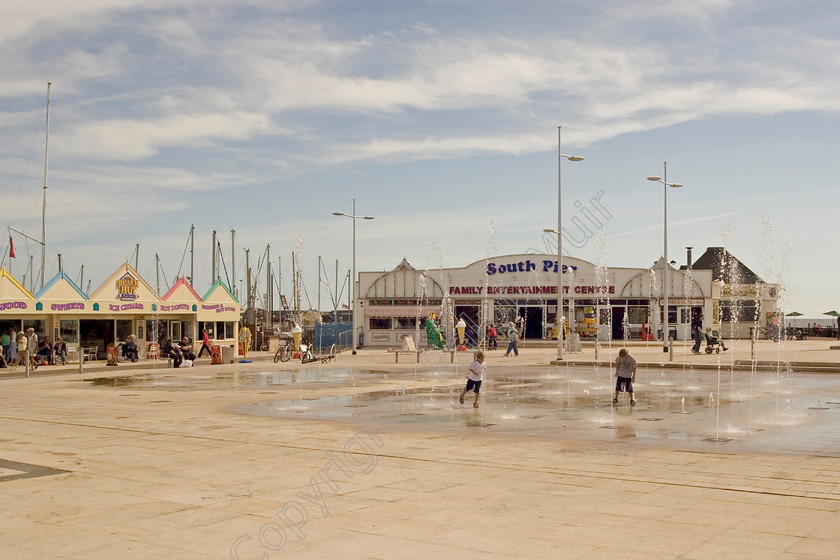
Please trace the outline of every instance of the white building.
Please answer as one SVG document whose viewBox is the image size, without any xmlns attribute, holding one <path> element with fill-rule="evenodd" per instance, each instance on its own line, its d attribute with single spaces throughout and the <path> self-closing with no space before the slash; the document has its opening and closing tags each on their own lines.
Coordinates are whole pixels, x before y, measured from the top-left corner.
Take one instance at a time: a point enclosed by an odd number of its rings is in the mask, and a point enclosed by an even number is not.
<svg viewBox="0 0 840 560">
<path fill-rule="evenodd" d="M 358 282 L 357 317 L 365 346 L 399 346 L 406 335 L 412 335 L 423 347 L 426 342 L 424 321 L 432 312 L 437 316 L 449 341 L 456 317 L 464 317 L 476 341 L 489 324 L 516 322 L 521 325 L 524 340 L 550 338 L 553 334 L 557 301 L 557 256 L 541 254 L 518 254 L 480 260 L 461 268 L 417 270 L 404 260 L 390 272 L 360 272 Z M 664 272 L 662 259 L 649 268 L 601 268 L 581 259 L 564 257 L 564 316 L 570 317 L 570 331 L 603 339 L 662 339 L 663 282 Z M 705 267 L 670 269 L 669 322 L 672 336 L 679 340 L 689 340 L 691 316 L 695 312 L 704 313 L 704 323 L 730 337 L 732 330 L 720 322 L 721 297 L 724 293 L 724 310 L 731 309 L 726 293 L 733 290 L 721 280 L 715 281 L 715 270 Z M 768 289 L 758 288 L 753 284 L 753 293 L 760 294 L 751 309 L 775 313 L 777 288 Z M 739 319 L 729 313 L 724 319 Z M 735 336 L 745 336 L 739 330 Z"/>
</svg>

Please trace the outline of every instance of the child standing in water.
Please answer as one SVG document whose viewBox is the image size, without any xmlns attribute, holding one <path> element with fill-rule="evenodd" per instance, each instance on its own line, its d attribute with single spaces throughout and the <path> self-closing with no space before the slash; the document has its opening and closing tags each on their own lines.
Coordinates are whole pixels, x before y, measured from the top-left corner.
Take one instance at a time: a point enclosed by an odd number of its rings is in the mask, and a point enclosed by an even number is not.
<svg viewBox="0 0 840 560">
<path fill-rule="evenodd" d="M 616 359 L 616 371 L 615 376 L 617 379 L 615 389 L 615 395 L 612 403 L 617 405 L 619 392 L 623 390 L 629 393 L 630 401 L 631 406 L 635 405 L 632 383 L 635 382 L 635 377 L 637 366 L 635 359 L 630 355 L 626 348 L 621 348 L 619 355 Z"/>
<path fill-rule="evenodd" d="M 475 360 L 471 365 L 469 369 L 469 374 L 466 386 L 464 390 L 460 395 L 459 400 L 461 404 L 464 404 L 464 398 L 467 392 L 468 392 L 472 389 L 475 394 L 474 409 L 479 407 L 478 403 L 481 385 L 486 369 L 486 364 L 484 364 L 484 354 L 480 351 L 475 354 Z"/>
</svg>

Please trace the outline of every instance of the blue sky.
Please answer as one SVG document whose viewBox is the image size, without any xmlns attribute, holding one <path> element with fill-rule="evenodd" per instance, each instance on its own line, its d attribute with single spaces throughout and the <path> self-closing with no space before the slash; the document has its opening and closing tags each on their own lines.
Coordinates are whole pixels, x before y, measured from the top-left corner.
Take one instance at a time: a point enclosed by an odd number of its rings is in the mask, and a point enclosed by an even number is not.
<svg viewBox="0 0 840 560">
<path fill-rule="evenodd" d="M 586 156 L 584 162 L 563 164 L 564 227 L 597 192 L 612 217 L 603 224 L 605 246 L 568 247 L 571 255 L 595 262 L 601 250 L 608 266 L 644 267 L 662 255 L 662 187 L 644 179 L 668 166 L 668 179 L 686 185 L 669 193 L 669 257 L 683 265 L 686 246 L 693 245 L 695 259 L 708 246 L 725 246 L 763 278 L 786 286 L 783 307 L 815 317 L 840 305 L 836 240 L 840 56 L 840 7 L 831 2 L 697 0 L 693 2 L 643 1 L 292 1 L 80 0 L 27 3 L 6 7 L 0 26 L 0 186 L 7 225 L 40 238 L 46 82 L 52 82 L 47 218 L 47 280 L 57 271 L 57 253 L 62 253 L 65 271 L 76 280 L 82 265 L 94 288 L 140 245 L 140 273 L 154 284 L 156 252 L 167 280 L 190 271 L 184 252 L 191 223 L 196 227 L 196 288 L 200 293 L 210 285 L 211 232 L 217 229 L 229 272 L 231 228 L 236 230 L 237 286 L 244 277 L 244 248 L 250 248 L 253 265 L 270 242 L 272 262 L 283 259 L 283 292 L 289 292 L 291 253 L 297 250 L 311 300 L 316 305 L 318 255 L 333 276 L 337 258 L 343 276 L 351 265 L 351 223 L 331 212 L 350 212 L 355 197 L 358 213 L 377 217 L 357 224 L 358 270 L 390 270 L 404 258 L 417 267 L 460 267 L 491 255 L 546 249 L 541 229 L 556 226 L 557 126 L 563 126 L 563 152 Z M 17 236 L 11 270 L 20 278 L 38 246 Z M 335 280 L 322 284 L 323 308 Z"/>
</svg>

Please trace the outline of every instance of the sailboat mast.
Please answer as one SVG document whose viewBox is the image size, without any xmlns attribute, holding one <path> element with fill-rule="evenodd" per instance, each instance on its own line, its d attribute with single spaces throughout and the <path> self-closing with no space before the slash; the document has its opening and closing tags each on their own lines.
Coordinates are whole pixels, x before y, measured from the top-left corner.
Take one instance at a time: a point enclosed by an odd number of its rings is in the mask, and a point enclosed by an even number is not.
<svg viewBox="0 0 840 560">
<path fill-rule="evenodd" d="M 51 82 L 48 82 L 46 118 L 46 130 L 45 153 L 43 196 L 42 215 L 41 260 L 40 287 L 44 288 L 45 248 L 46 236 L 45 231 L 46 207 L 47 185 L 48 159 L 49 132 L 50 108 L 50 102 Z"/>
<path fill-rule="evenodd" d="M 194 288 L 194 284 L 195 280 L 194 277 L 194 232 L 195 228 L 194 225 L 191 225 L 190 234 L 190 286 Z"/>
<path fill-rule="evenodd" d="M 217 233 L 216 230 L 213 230 L 212 235 L 212 247 L 211 270 L 211 285 L 216 282 L 217 276 L 217 266 L 216 261 L 217 251 L 216 249 L 217 245 L 217 241 L 216 237 Z"/>
<path fill-rule="evenodd" d="M 231 274 L 230 287 L 235 299 L 239 297 L 237 295 L 236 282 L 235 252 L 235 230 L 231 228 Z"/>
</svg>

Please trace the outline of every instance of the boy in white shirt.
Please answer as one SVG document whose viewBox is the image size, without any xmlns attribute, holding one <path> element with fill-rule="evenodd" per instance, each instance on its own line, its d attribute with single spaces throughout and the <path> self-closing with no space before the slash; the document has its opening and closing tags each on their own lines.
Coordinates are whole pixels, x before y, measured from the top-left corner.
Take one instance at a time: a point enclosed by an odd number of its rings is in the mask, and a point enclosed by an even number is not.
<svg viewBox="0 0 840 560">
<path fill-rule="evenodd" d="M 467 392 L 473 390 L 475 394 L 474 409 L 479 407 L 478 403 L 481 385 L 486 369 L 486 364 L 484 364 L 484 354 L 480 351 L 475 354 L 475 360 L 471 365 L 469 369 L 469 374 L 466 386 L 464 390 L 460 395 L 459 400 L 461 404 L 464 404 L 464 398 Z"/>
</svg>

